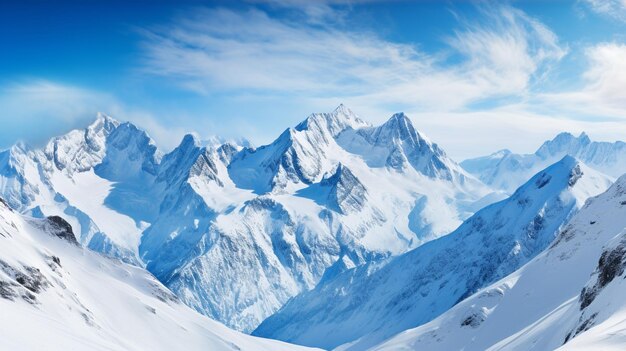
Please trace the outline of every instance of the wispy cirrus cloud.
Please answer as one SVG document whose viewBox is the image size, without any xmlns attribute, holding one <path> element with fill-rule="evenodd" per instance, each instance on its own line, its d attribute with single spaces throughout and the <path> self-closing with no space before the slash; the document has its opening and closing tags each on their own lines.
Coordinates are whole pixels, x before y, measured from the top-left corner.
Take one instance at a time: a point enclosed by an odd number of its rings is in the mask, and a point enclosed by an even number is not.
<svg viewBox="0 0 626 351">
<path fill-rule="evenodd" d="M 626 78 L 626 44 L 613 42 L 593 44 L 585 48 L 584 53 L 587 65 L 581 73 L 582 85 L 576 89 L 540 94 L 535 99 L 538 104 L 550 107 L 554 110 L 569 112 L 572 117 L 579 117 L 598 120 L 622 120 L 626 119 Z"/>
<path fill-rule="evenodd" d="M 581 0 L 585 3 L 595 12 L 603 15 L 608 16 L 621 21 L 626 21 L 626 0 Z"/>
<path fill-rule="evenodd" d="M 187 88 L 206 94 L 222 93 L 299 96 L 314 99 L 340 99 L 371 107 L 388 105 L 419 106 L 428 109 L 456 109 L 478 100 L 494 96 L 525 95 L 534 78 L 541 77 L 551 63 L 559 60 L 567 51 L 549 29 L 524 13 L 509 6 L 497 6 L 481 9 L 481 21 L 468 21 L 447 40 L 452 51 L 462 59 L 451 65 L 443 55 L 422 52 L 412 45 L 394 42 L 368 32 L 359 32 L 329 22 L 324 25 L 273 17 L 258 9 L 239 11 L 224 9 L 203 9 L 166 27 L 145 31 L 145 72 L 170 78 Z M 324 6 L 333 5 L 327 1 Z"/>
</svg>

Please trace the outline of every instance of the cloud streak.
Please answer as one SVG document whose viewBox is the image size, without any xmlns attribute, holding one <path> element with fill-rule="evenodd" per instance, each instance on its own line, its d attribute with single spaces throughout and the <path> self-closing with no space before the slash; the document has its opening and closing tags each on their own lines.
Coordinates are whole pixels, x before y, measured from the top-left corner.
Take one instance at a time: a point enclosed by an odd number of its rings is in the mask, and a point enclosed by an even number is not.
<svg viewBox="0 0 626 351">
<path fill-rule="evenodd" d="M 593 11 L 599 14 L 607 16 L 622 21 L 626 21 L 626 0 L 583 0 Z"/>
<path fill-rule="evenodd" d="M 204 94 L 222 93 L 296 96 L 317 99 L 333 98 L 369 105 L 399 105 L 432 109 L 458 109 L 478 100 L 496 96 L 520 96 L 526 94 L 532 81 L 545 73 L 550 64 L 561 59 L 567 50 L 559 45 L 557 38 L 548 28 L 522 12 L 507 6 L 481 9 L 482 21 L 463 23 L 464 27 L 448 39 L 449 46 L 462 60 L 452 65 L 442 55 L 421 53 L 415 46 L 390 41 L 368 32 L 357 32 L 332 22 L 321 25 L 284 18 L 275 18 L 257 9 L 240 12 L 224 9 L 204 9 L 169 26 L 145 31 L 145 72 L 172 79 L 185 88 Z"/>
</svg>

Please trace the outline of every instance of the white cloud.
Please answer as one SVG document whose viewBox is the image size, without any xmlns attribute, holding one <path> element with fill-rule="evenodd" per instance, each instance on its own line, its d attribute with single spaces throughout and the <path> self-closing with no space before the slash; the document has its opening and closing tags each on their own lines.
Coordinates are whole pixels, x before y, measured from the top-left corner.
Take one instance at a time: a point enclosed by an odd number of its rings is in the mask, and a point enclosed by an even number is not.
<svg viewBox="0 0 626 351">
<path fill-rule="evenodd" d="M 68 122 L 83 119 L 88 115 L 95 115 L 98 107 L 106 106 L 112 103 L 112 99 L 109 95 L 87 89 L 72 86 L 44 80 L 38 80 L 25 82 L 8 84 L 0 89 L 0 104 L 3 110 L 2 118 L 26 120 L 34 122 L 47 118 L 53 118 Z"/>
<path fill-rule="evenodd" d="M 583 0 L 594 12 L 614 18 L 621 21 L 626 21 L 626 0 Z"/>
<path fill-rule="evenodd" d="M 152 114 L 126 106 L 115 97 L 109 94 L 78 86 L 70 85 L 63 83 L 40 79 L 9 83 L 0 87 L 0 121 L 2 125 L 0 132 L 0 149 L 7 147 L 19 140 L 23 140 L 34 146 L 40 146 L 52 137 L 63 134 L 74 128 L 82 128 L 96 118 L 97 112 L 103 112 L 122 121 L 130 121 L 147 130 L 149 134 L 155 138 L 159 145 L 167 149 L 176 146 L 186 131 L 182 126 L 165 126 L 160 122 L 161 118 Z"/>
<path fill-rule="evenodd" d="M 306 22 L 274 18 L 259 10 L 237 12 L 225 9 L 207 9 L 198 11 L 168 27 L 146 31 L 145 55 L 145 72 L 173 79 L 185 87 L 204 94 L 227 92 L 234 94 L 244 91 L 248 94 L 297 96 L 317 99 L 332 98 L 379 106 L 394 104 L 410 107 L 447 110 L 460 108 L 474 101 L 494 96 L 525 95 L 533 79 L 541 76 L 551 62 L 557 61 L 567 52 L 558 43 L 556 36 L 545 26 L 521 12 L 505 5 L 483 10 L 480 23 L 469 22 L 448 41 L 462 58 L 461 62 L 449 65 L 438 55 L 426 55 L 411 45 L 392 42 L 371 33 L 356 32 L 337 25 L 312 25 Z"/>
<path fill-rule="evenodd" d="M 588 62 L 588 66 L 581 76 L 583 80 L 580 88 L 572 90 L 541 94 L 536 97 L 537 102 L 550 109 L 570 112 L 576 118 L 614 120 L 626 120 L 626 75 L 626 45 L 612 42 L 595 44 L 586 48 L 585 53 Z"/>
<path fill-rule="evenodd" d="M 485 20 L 480 23 L 468 24 L 466 29 L 457 32 L 449 42 L 457 51 L 468 58 L 468 62 L 463 65 L 462 70 L 466 72 L 469 80 L 480 85 L 484 85 L 489 87 L 488 93 L 505 95 L 525 91 L 528 87 L 531 79 L 546 72 L 545 66 L 560 60 L 567 53 L 567 49 L 560 46 L 557 36 L 543 24 L 527 15 L 522 11 L 509 7 L 483 8 Z"/>
<path fill-rule="evenodd" d="M 506 148 L 518 153 L 532 153 L 546 140 L 552 139 L 556 134 L 565 131 L 570 132 L 576 135 L 584 131 L 594 140 L 603 141 L 623 140 L 626 133 L 626 125 L 623 121 L 599 120 L 580 120 L 572 119 L 566 114 L 542 114 L 529 112 L 526 106 L 515 105 L 485 111 L 432 113 L 426 112 L 408 112 L 418 128 L 441 146 L 456 160 L 461 160 L 479 155 L 484 155 Z"/>
</svg>

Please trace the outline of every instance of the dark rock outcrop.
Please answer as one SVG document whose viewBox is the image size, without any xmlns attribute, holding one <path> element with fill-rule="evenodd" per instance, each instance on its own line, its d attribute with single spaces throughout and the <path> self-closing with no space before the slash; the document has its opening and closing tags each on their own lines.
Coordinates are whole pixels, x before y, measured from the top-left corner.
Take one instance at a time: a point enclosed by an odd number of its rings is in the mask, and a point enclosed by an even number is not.
<svg viewBox="0 0 626 351">
<path fill-rule="evenodd" d="M 71 225 L 65 220 L 59 216 L 50 216 L 46 218 L 47 225 L 46 226 L 47 231 L 51 234 L 67 241 L 78 246 L 78 242 L 73 232 Z"/>
</svg>

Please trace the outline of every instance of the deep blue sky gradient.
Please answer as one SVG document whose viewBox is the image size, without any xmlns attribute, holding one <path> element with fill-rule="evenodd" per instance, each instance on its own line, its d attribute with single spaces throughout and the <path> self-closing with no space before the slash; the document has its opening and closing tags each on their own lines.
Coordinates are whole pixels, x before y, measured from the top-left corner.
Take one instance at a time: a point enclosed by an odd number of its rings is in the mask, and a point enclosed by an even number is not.
<svg viewBox="0 0 626 351">
<path fill-rule="evenodd" d="M 130 110 L 139 110 L 151 115 L 163 126 L 181 127 L 186 130 L 211 129 L 198 131 L 203 135 L 222 134 L 229 136 L 248 135 L 257 143 L 269 141 L 283 129 L 304 118 L 313 109 L 326 112 L 335 106 L 305 106 L 285 95 L 267 96 L 262 99 L 253 98 L 243 105 L 237 92 L 227 91 L 202 94 L 182 88 L 170 79 L 142 73 L 143 30 L 171 24 L 200 8 L 228 8 L 235 11 L 245 11 L 256 8 L 275 18 L 294 18 L 295 9 L 278 7 L 267 3 L 222 1 L 94 1 L 1 1 L 0 9 L 0 88 L 38 81 L 52 82 L 110 95 Z M 409 44 L 427 53 L 445 53 L 450 66 L 463 59 L 451 52 L 446 41 L 463 21 L 472 21 L 480 15 L 477 8 L 486 3 L 467 1 L 397 1 L 393 2 L 377 2 L 334 7 L 348 13 L 346 25 L 352 31 L 372 32 L 390 42 Z M 584 46 L 606 41 L 624 41 L 625 22 L 605 17 L 591 11 L 578 1 L 512 1 L 512 5 L 549 27 L 570 50 L 552 77 L 540 89 L 550 90 L 581 85 L 580 72 L 585 64 Z M 54 116 L 39 115 L 42 120 L 50 117 L 50 123 L 32 126 L 12 120 L 13 128 L 0 129 L 0 148 L 6 147 L 20 138 L 37 145 L 52 134 L 85 124 L 96 112 L 92 114 L 58 125 Z M 0 111 L 0 120 L 5 122 L 13 118 L 8 111 Z M 468 106 L 469 109 L 490 107 L 491 101 Z M 127 116 L 114 116 L 123 119 Z"/>
</svg>

